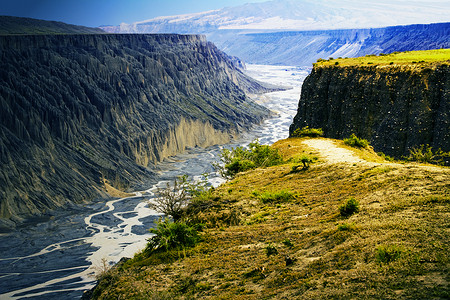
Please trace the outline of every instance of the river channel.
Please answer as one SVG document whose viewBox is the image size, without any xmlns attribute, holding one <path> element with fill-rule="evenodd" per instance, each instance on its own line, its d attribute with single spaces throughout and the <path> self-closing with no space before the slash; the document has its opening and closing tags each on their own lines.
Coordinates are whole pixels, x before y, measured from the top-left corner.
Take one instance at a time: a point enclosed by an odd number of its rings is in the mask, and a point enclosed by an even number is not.
<svg viewBox="0 0 450 300">
<path fill-rule="evenodd" d="M 254 100 L 275 112 L 276 116 L 255 127 L 232 144 L 202 148 L 189 149 L 184 153 L 168 159 L 159 165 L 158 181 L 144 191 L 136 191 L 132 197 L 112 200 L 108 202 L 97 202 L 85 207 L 74 206 L 72 210 L 55 214 L 51 219 L 22 227 L 11 233 L 0 235 L 0 299 L 80 299 L 84 291 L 92 288 L 95 283 L 95 276 L 104 266 L 116 263 L 123 257 L 132 257 L 134 253 L 145 247 L 146 241 L 151 235 L 148 230 L 160 216 L 157 212 L 147 208 L 146 201 L 154 196 L 154 192 L 158 186 L 165 186 L 166 182 L 171 182 L 178 176 L 185 174 L 195 178 L 204 173 L 209 173 L 209 181 L 216 186 L 224 181 L 215 173 L 211 163 L 217 161 L 221 148 L 247 144 L 258 137 L 261 144 L 270 144 L 288 137 L 288 129 L 296 112 L 302 83 L 310 70 L 306 68 L 287 66 L 248 65 L 246 73 L 257 80 L 292 88 L 285 91 L 276 92 L 255 96 Z"/>
</svg>

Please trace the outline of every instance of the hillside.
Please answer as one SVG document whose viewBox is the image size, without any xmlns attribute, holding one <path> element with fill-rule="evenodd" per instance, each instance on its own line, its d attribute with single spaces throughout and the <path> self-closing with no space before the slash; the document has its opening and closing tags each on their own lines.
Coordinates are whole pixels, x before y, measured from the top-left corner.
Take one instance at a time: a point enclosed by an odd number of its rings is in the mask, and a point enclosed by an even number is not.
<svg viewBox="0 0 450 300">
<path fill-rule="evenodd" d="M 29 18 L 6 16 L 0 16 L 0 35 L 12 35 L 35 34 L 97 34 L 106 33 L 101 29 L 67 24 L 62 22 L 50 21 Z"/>
<path fill-rule="evenodd" d="M 243 89 L 255 93 L 269 90 L 240 72 L 227 56 L 202 36 L 186 35 L 50 35 L 0 36 L 0 166 L 0 227 L 18 225 L 27 217 L 44 215 L 55 209 L 65 208 L 101 197 L 106 197 L 109 185 L 123 191 L 154 180 L 154 165 L 167 157 L 184 151 L 186 147 L 207 146 L 226 142 L 269 115 L 268 111 L 247 98 Z"/>
<path fill-rule="evenodd" d="M 211 197 L 198 203 L 202 205 L 201 213 L 196 217 L 208 226 L 201 234 L 202 240 L 197 246 L 178 252 L 173 250 L 149 256 L 141 254 L 102 275 L 100 284 L 94 292 L 94 299 L 129 298 L 162 299 L 330 299 L 444 299 L 449 297 L 448 277 L 450 241 L 448 233 L 450 206 L 450 169 L 416 164 L 387 163 L 370 150 L 357 150 L 345 147 L 341 140 L 292 138 L 280 141 L 272 146 L 281 152 L 286 162 L 278 166 L 244 172 L 231 181 L 215 190 Z M 353 197 L 359 204 L 359 211 L 349 215 L 340 214 L 340 206 Z M 292 170 L 304 155 L 320 157 L 318 161 L 305 170 Z M 283 192 L 291 197 L 277 198 L 273 195 Z"/>
<path fill-rule="evenodd" d="M 436 150 L 440 148 L 444 151 L 450 151 L 450 63 L 450 49 L 430 51 L 417 51 L 359 58 L 335 59 L 316 63 L 311 73 L 303 83 L 298 111 L 290 128 L 290 135 L 298 128 L 309 126 L 315 128 L 323 128 L 326 137 L 335 138 L 347 138 L 353 133 L 362 138 L 369 140 L 375 150 L 397 158 L 409 154 L 410 149 L 428 144 Z"/>
</svg>

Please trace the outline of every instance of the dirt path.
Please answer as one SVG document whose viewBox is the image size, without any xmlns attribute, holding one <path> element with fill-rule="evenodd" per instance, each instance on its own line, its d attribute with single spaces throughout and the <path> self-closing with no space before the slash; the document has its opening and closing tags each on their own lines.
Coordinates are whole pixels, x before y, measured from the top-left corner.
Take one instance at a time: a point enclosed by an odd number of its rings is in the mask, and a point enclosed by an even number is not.
<svg viewBox="0 0 450 300">
<path fill-rule="evenodd" d="M 428 165 L 424 165 L 416 163 L 408 163 L 406 164 L 402 163 L 388 162 L 372 162 L 362 159 L 356 155 L 350 150 L 340 147 L 335 141 L 327 139 L 322 139 L 318 138 L 316 139 L 312 139 L 304 140 L 302 143 L 315 150 L 319 152 L 319 155 L 327 161 L 327 163 L 334 164 L 341 163 L 356 164 L 368 166 L 372 166 L 388 165 L 394 167 L 403 168 L 403 167 L 424 169 L 430 171 L 437 171 L 440 173 L 448 174 L 450 171 L 448 168 L 437 166 Z"/>
<path fill-rule="evenodd" d="M 309 139 L 302 142 L 312 148 L 319 151 L 320 155 L 324 158 L 330 163 L 340 163 L 344 162 L 349 163 L 368 163 L 368 162 L 354 155 L 353 152 L 347 149 L 337 146 L 335 142 L 331 140 L 321 139 Z"/>
</svg>

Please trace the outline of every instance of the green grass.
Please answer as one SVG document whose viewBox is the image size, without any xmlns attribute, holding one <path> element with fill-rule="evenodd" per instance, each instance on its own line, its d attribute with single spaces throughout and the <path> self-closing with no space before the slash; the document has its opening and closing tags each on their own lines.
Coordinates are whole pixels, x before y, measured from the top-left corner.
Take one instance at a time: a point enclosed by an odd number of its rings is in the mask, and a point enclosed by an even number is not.
<svg viewBox="0 0 450 300">
<path fill-rule="evenodd" d="M 315 163 L 306 171 L 291 173 L 292 163 L 287 161 L 309 152 L 300 137 L 280 141 L 275 145 L 286 163 L 266 168 L 261 168 L 238 174 L 235 179 L 215 189 L 207 205 L 202 205 L 197 218 L 209 224 L 200 234 L 202 241 L 186 249 L 186 253 L 174 250 L 155 252 L 150 256 L 141 254 L 105 274 L 105 280 L 97 289 L 95 299 L 339 299 L 448 299 L 449 234 L 450 193 L 448 186 L 450 175 L 447 168 L 412 164 L 368 166 L 363 164 L 350 165 Z M 263 201 L 259 196 L 265 193 L 270 200 L 281 194 L 295 195 L 288 200 Z M 227 223 L 222 218 L 236 211 L 241 222 Z M 354 148 L 357 154 L 367 152 L 369 157 L 375 154 L 366 148 Z M 342 217 L 339 208 L 342 204 L 346 207 Z"/>
<path fill-rule="evenodd" d="M 344 58 L 325 60 L 317 60 L 319 61 L 313 65 L 317 67 L 322 66 L 349 66 L 372 65 L 376 66 L 383 65 L 400 65 L 423 64 L 427 64 L 439 62 L 450 62 L 450 49 L 439 49 L 437 50 L 416 51 L 396 52 L 386 55 L 381 54 L 377 56 L 375 55 L 367 55 L 363 57 L 351 58 Z"/>
</svg>

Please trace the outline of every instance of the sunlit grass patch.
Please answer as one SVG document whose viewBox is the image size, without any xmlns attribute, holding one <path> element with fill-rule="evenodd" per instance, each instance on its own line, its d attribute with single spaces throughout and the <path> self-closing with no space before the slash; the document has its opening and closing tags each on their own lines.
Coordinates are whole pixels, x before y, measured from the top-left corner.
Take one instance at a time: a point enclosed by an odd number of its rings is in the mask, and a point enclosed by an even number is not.
<svg viewBox="0 0 450 300">
<path fill-rule="evenodd" d="M 389 54 L 371 55 L 367 55 L 363 57 L 351 58 L 341 58 L 329 60 L 322 59 L 314 64 L 316 66 L 365 66 L 363 65 L 372 66 L 379 66 L 386 65 L 390 66 L 395 65 L 426 65 L 438 62 L 448 62 L 450 59 L 450 49 L 439 49 L 435 50 L 415 51 L 400 52 L 396 52 Z"/>
<path fill-rule="evenodd" d="M 292 161 L 276 166 L 252 170 L 237 175 L 235 179 L 213 191 L 214 205 L 208 206 L 200 213 L 217 217 L 231 211 L 239 212 L 240 222 L 228 226 L 208 227 L 200 234 L 203 241 L 188 249 L 185 255 L 170 251 L 164 256 L 130 260 L 127 267 L 111 276 L 111 281 L 103 286 L 105 298 L 112 297 L 152 299 L 149 295 L 173 298 L 238 299 L 282 298 L 291 299 L 344 299 L 350 295 L 356 299 L 395 299 L 399 298 L 422 299 L 432 296 L 438 299 L 448 296 L 448 272 L 450 239 L 447 232 L 450 227 L 450 191 L 448 187 L 450 175 L 446 168 L 412 165 L 358 164 L 354 166 L 335 164 L 314 164 L 305 172 L 291 173 Z M 276 145 L 284 160 L 313 152 L 302 144 L 303 137 L 279 141 Z M 341 216 L 339 206 L 353 198 L 358 200 L 359 212 L 345 217 Z M 376 155 L 368 149 L 351 148 L 369 156 Z M 294 196 L 288 200 L 275 196 L 283 194 Z"/>
</svg>

